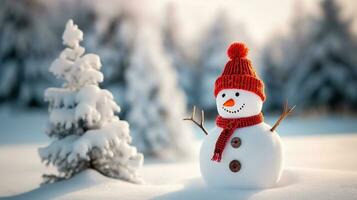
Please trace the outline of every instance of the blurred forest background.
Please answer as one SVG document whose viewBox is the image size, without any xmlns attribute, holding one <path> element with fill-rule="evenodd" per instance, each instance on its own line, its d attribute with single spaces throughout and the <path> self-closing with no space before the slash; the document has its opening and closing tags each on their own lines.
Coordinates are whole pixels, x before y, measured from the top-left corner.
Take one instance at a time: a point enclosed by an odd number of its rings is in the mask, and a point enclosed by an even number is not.
<svg viewBox="0 0 357 200">
<path fill-rule="evenodd" d="M 226 51 L 229 44 L 234 41 L 244 41 L 250 48 L 249 57 L 265 82 L 267 99 L 264 109 L 266 113 L 279 113 L 284 102 L 288 100 L 291 105 L 296 104 L 298 114 L 335 113 L 353 115 L 357 113 L 357 43 L 356 18 L 357 4 L 352 1 L 325 0 L 321 1 L 292 1 L 288 4 L 283 3 L 282 8 L 291 9 L 279 23 L 273 24 L 270 15 L 279 15 L 272 4 L 264 7 L 271 7 L 266 18 L 256 17 L 255 21 L 244 17 L 245 4 L 239 1 L 208 6 L 204 2 L 142 1 L 107 0 L 103 1 L 79 0 L 74 1 L 66 0 L 59 1 L 51 0 L 1 0 L 0 5 L 0 104 L 18 109 L 48 109 L 43 97 L 44 89 L 60 84 L 47 70 L 62 48 L 61 37 L 66 21 L 71 17 L 84 33 L 83 45 L 87 51 L 98 54 L 101 58 L 105 78 L 100 87 L 111 90 L 122 109 L 121 116 L 125 119 L 130 108 L 137 105 L 150 106 L 150 97 L 164 89 L 164 81 L 159 85 L 145 76 L 161 76 L 177 82 L 177 96 L 171 94 L 170 98 L 185 101 L 189 111 L 194 104 L 205 110 L 209 118 L 215 117 L 216 110 L 213 92 L 214 81 L 221 72 L 227 60 Z M 133 77 L 133 65 L 139 65 L 131 58 L 143 56 L 137 49 L 149 40 L 155 45 L 150 45 L 156 53 L 144 55 L 147 62 L 138 63 L 143 66 Z M 137 95 L 147 95 L 142 101 L 136 99 L 134 105 L 131 99 L 134 94 L 128 91 L 137 91 L 141 84 L 148 92 L 138 91 Z M 137 41 L 135 36 L 140 32 L 150 29 L 150 36 Z M 156 72 L 145 65 L 161 65 Z M 251 13 L 253 17 L 262 15 Z M 181 90 L 185 95 L 181 98 Z"/>
</svg>

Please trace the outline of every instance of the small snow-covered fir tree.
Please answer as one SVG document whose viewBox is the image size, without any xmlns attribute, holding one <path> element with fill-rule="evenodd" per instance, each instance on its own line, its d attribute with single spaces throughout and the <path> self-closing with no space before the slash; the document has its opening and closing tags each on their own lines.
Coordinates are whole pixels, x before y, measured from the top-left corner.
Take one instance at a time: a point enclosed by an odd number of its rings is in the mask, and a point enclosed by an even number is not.
<svg viewBox="0 0 357 200">
<path fill-rule="evenodd" d="M 128 98 L 129 108 L 127 118 L 132 127 L 133 142 L 141 152 L 147 155 L 167 159 L 184 156 L 186 156 L 192 146 L 191 131 L 183 123 L 182 118 L 185 114 L 186 107 L 185 102 L 185 97 L 182 90 L 178 87 L 176 74 L 174 69 L 165 53 L 160 37 L 160 33 L 156 28 L 147 25 L 143 19 L 141 19 L 138 31 L 136 32 L 133 50 L 130 60 L 130 65 L 125 75 L 127 83 L 126 97 Z"/>
<path fill-rule="evenodd" d="M 100 72 L 101 64 L 99 56 L 92 54 L 85 54 L 85 50 L 79 43 L 83 38 L 83 33 L 72 20 L 68 20 L 63 36 L 63 43 L 66 47 L 50 67 L 50 72 L 65 82 L 62 88 L 48 88 L 45 93 L 45 100 L 49 102 L 49 122 L 46 134 L 55 139 L 50 145 L 39 149 L 39 153 L 42 160 L 57 167 L 59 175 L 44 175 L 45 183 L 49 183 L 73 177 L 76 174 L 88 168 L 94 169 L 106 176 L 114 178 L 122 179 L 133 182 L 141 182 L 136 173 L 137 168 L 141 166 L 143 161 L 143 155 L 137 152 L 136 147 L 130 146 L 131 138 L 129 132 L 129 126 L 127 122 L 121 120 L 113 114 L 120 111 L 120 107 L 115 102 L 111 93 L 107 90 L 99 88 L 98 83 L 103 82 L 103 74 Z"/>
</svg>

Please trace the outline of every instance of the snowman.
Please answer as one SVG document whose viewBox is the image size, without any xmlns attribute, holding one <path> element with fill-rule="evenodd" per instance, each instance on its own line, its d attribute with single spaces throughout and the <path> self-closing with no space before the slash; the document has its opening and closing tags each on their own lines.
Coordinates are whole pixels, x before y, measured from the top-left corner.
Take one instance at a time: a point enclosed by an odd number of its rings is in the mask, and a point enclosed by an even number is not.
<svg viewBox="0 0 357 200">
<path fill-rule="evenodd" d="M 229 48 L 227 52 L 230 59 L 227 63 L 220 77 L 216 80 L 214 92 L 218 114 L 216 121 L 216 127 L 208 133 L 203 126 L 203 110 L 200 123 L 194 120 L 195 108 L 190 118 L 186 118 L 186 120 L 192 120 L 196 125 L 200 126 L 207 136 L 205 137 L 200 150 L 200 170 L 203 178 L 208 186 L 227 188 L 266 188 L 273 187 L 278 183 L 282 173 L 283 165 L 283 151 L 280 137 L 275 130 L 284 117 L 288 115 L 292 110 L 285 106 L 283 113 L 273 128 L 264 122 L 263 115 L 261 111 L 265 100 L 264 85 L 257 75 L 252 65 L 251 61 L 246 58 L 249 49 L 242 43 L 233 43 Z"/>
</svg>

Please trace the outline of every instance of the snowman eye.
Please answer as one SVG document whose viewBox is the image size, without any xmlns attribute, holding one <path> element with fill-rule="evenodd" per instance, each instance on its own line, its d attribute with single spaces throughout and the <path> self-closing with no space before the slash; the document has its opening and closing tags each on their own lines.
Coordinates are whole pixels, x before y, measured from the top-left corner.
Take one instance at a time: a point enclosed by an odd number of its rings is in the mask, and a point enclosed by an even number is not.
<svg viewBox="0 0 357 200">
<path fill-rule="evenodd" d="M 239 92 L 236 92 L 235 95 L 237 98 L 239 96 Z"/>
<path fill-rule="evenodd" d="M 222 95 L 223 99 L 226 95 L 224 92 Z"/>
</svg>

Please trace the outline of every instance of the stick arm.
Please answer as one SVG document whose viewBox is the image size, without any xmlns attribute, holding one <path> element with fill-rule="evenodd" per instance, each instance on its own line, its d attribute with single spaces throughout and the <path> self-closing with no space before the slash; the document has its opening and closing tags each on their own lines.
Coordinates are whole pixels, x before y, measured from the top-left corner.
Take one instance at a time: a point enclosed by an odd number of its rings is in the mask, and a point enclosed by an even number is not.
<svg viewBox="0 0 357 200">
<path fill-rule="evenodd" d="M 279 126 L 282 121 L 283 120 L 295 109 L 296 105 L 295 105 L 291 108 L 288 107 L 288 103 L 286 102 L 284 105 L 282 114 L 281 114 L 279 118 L 270 130 L 272 132 L 274 132 L 278 126 Z"/>
<path fill-rule="evenodd" d="M 183 120 L 191 121 L 195 124 L 203 131 L 205 135 L 208 135 L 208 133 L 204 126 L 204 112 L 202 109 L 201 114 L 201 120 L 199 122 L 194 119 L 195 118 L 196 110 L 196 106 L 194 106 L 193 109 L 193 111 L 190 117 L 184 118 Z"/>
</svg>

